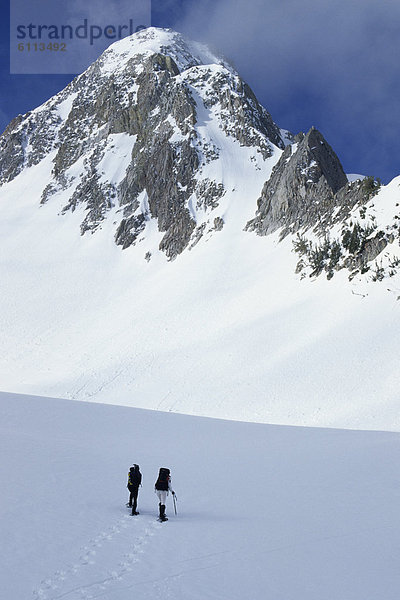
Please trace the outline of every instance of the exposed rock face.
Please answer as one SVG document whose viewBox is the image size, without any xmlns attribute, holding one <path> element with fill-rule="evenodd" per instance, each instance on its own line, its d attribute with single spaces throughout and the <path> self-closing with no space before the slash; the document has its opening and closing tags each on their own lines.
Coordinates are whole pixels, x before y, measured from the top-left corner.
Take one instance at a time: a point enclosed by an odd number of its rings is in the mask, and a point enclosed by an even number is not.
<svg viewBox="0 0 400 600">
<path fill-rule="evenodd" d="M 45 173 L 37 202 L 45 204 L 57 201 L 57 212 L 61 217 L 72 211 L 79 212 L 81 234 L 96 233 L 110 217 L 115 243 L 123 249 L 135 246 L 143 250 L 143 258 L 148 261 L 160 250 L 170 259 L 229 228 L 229 214 L 240 214 L 241 204 L 258 203 L 255 217 L 244 226 L 246 230 L 262 236 L 279 230 L 281 237 L 299 232 L 307 237 L 294 241 L 300 256 L 299 270 L 308 268 L 312 275 L 326 270 L 329 276 L 339 268 L 364 271 L 397 234 L 396 223 L 383 232 L 374 224 L 366 226 L 360 209 L 377 190 L 374 179 L 349 183 L 338 158 L 320 132 L 313 128 L 308 133 L 295 136 L 278 128 L 267 111 L 260 105 L 252 91 L 231 66 L 205 48 L 172 31 L 150 28 L 112 45 L 89 69 L 39 108 L 13 120 L 0 138 L 0 186 L 5 185 L 31 167 Z M 352 218 L 357 206 L 362 220 L 354 225 Z M 319 236 L 321 245 L 314 245 Z"/>
<path fill-rule="evenodd" d="M 282 236 L 305 227 L 311 227 L 317 224 L 322 216 L 331 208 L 335 206 L 335 196 L 347 183 L 347 178 L 336 155 L 319 131 L 313 128 L 305 135 L 300 133 L 295 139 L 295 144 L 287 146 L 279 161 L 273 170 L 271 177 L 264 185 L 261 196 L 258 201 L 258 209 L 255 218 L 247 224 L 246 229 L 255 231 L 260 235 L 265 235 L 283 227 Z"/>
<path fill-rule="evenodd" d="M 223 182 L 202 174 L 202 167 L 220 160 L 222 150 L 214 135 L 206 130 L 212 120 L 224 135 L 237 141 L 240 146 L 254 148 L 264 160 L 270 159 L 277 147 L 284 148 L 280 132 L 267 111 L 260 105 L 251 90 L 231 67 L 198 45 L 186 42 L 180 35 L 169 31 L 150 28 L 111 46 L 86 72 L 76 79 L 64 90 L 38 109 L 14 120 L 0 139 L 0 184 L 12 180 L 24 169 L 52 155 L 52 178 L 44 185 L 41 202 L 45 203 L 61 193 L 66 199 L 62 214 L 84 205 L 87 214 L 81 224 L 81 233 L 97 231 L 111 209 L 117 209 L 115 241 L 124 248 L 136 243 L 150 219 L 156 219 L 159 231 L 165 233 L 159 247 L 172 260 L 192 242 L 197 241 L 206 230 L 219 231 L 221 227 L 214 228 L 214 220 L 223 218 L 216 211 L 225 192 Z M 106 166 L 122 143 L 126 145 L 124 174 L 118 179 L 109 177 Z"/>
</svg>

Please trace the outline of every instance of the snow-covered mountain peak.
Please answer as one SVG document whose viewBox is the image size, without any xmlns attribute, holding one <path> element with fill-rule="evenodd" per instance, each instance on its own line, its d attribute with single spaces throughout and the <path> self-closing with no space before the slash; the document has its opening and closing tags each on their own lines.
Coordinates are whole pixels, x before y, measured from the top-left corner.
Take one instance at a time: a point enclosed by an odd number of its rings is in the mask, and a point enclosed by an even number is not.
<svg viewBox="0 0 400 600">
<path fill-rule="evenodd" d="M 280 131 L 269 114 L 259 103 L 250 89 L 232 68 L 202 45 L 187 41 L 179 34 L 170 30 L 150 28 L 113 44 L 88 69 L 61 92 L 37 109 L 14 120 L 0 139 L 0 181 L 6 183 L 16 178 L 24 169 L 32 167 L 51 157 L 52 167 L 44 179 L 38 205 L 57 200 L 61 205 L 61 214 L 84 207 L 81 233 L 98 230 L 113 208 L 115 242 L 125 248 L 148 240 L 148 223 L 155 218 L 158 230 L 164 234 L 155 247 L 151 244 L 143 249 L 143 256 L 161 251 L 173 259 L 186 248 L 195 246 L 205 234 L 221 231 L 228 206 L 242 203 L 249 190 L 247 181 L 253 182 L 251 197 L 255 200 L 284 146 Z M 243 189 L 237 182 L 237 172 L 242 173 Z"/>
<path fill-rule="evenodd" d="M 100 68 L 103 73 L 110 73 L 121 72 L 129 61 L 138 59 L 142 62 L 152 54 L 162 54 L 172 58 L 180 71 L 184 71 L 195 65 L 220 64 L 233 71 L 232 67 L 222 58 L 211 52 L 209 48 L 201 43 L 190 41 L 178 32 L 169 29 L 150 27 L 114 43 L 108 48 L 96 62 L 100 63 Z"/>
<path fill-rule="evenodd" d="M 359 427 L 398 427 L 398 368 L 391 365 L 398 353 L 398 336 L 393 336 L 392 313 L 399 293 L 399 186 L 396 180 L 381 189 L 374 177 L 348 182 L 339 160 L 321 133 L 314 129 L 294 137 L 279 127 L 234 69 L 202 47 L 169 30 L 149 29 L 115 44 L 61 92 L 30 113 L 15 118 L 0 138 L 0 206 L 1 268 L 0 325 L 2 336 L 0 375 L 4 389 L 249 420 Z M 386 335 L 385 348 L 377 359 L 371 348 Z M 385 380 L 385 394 L 380 398 L 375 383 Z M 387 278 L 382 286 L 370 283 Z"/>
</svg>

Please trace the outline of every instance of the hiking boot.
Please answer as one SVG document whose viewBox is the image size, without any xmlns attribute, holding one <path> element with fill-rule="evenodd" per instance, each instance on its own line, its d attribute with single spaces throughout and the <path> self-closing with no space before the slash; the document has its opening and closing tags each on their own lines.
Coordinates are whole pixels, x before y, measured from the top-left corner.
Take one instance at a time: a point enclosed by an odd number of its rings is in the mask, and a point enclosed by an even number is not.
<svg viewBox="0 0 400 600">
<path fill-rule="evenodd" d="M 161 521 L 165 521 L 168 520 L 165 514 L 165 509 L 166 509 L 165 505 L 161 504 L 160 505 L 160 519 Z"/>
</svg>

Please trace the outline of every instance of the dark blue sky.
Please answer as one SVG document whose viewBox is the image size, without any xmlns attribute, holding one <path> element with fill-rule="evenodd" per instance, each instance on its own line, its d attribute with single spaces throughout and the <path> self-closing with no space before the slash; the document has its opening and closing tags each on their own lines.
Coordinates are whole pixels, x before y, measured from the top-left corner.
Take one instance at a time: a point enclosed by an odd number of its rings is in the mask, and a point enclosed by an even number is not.
<svg viewBox="0 0 400 600">
<path fill-rule="evenodd" d="M 399 131 L 400 109 L 400 78 L 399 74 L 400 38 L 400 0 L 251 0 L 152 0 L 152 25 L 177 29 L 195 39 L 208 42 L 230 59 L 278 124 L 294 133 L 307 130 L 313 125 L 320 129 L 339 156 L 346 172 L 376 175 L 386 182 L 400 173 L 400 138 Z M 1 55 L 0 74 L 1 87 L 0 106 L 0 130 L 14 117 L 39 105 L 66 85 L 73 76 L 55 75 L 9 75 L 9 7 L 2 8 L 0 51 Z"/>
</svg>

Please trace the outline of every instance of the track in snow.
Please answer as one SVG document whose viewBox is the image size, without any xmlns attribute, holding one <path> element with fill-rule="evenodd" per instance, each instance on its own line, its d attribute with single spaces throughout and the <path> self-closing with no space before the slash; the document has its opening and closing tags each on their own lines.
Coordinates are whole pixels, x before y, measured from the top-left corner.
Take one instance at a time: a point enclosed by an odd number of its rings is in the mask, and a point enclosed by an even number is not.
<svg viewBox="0 0 400 600">
<path fill-rule="evenodd" d="M 89 540 L 77 553 L 77 560 L 61 568 L 40 582 L 39 587 L 33 591 L 34 600 L 60 600 L 64 598 L 68 600 L 89 600 L 102 597 L 111 590 L 116 584 L 123 582 L 125 587 L 135 584 L 133 570 L 151 539 L 163 525 L 149 516 L 142 515 L 134 518 L 129 514 L 120 518 L 108 529 L 100 532 Z"/>
</svg>

